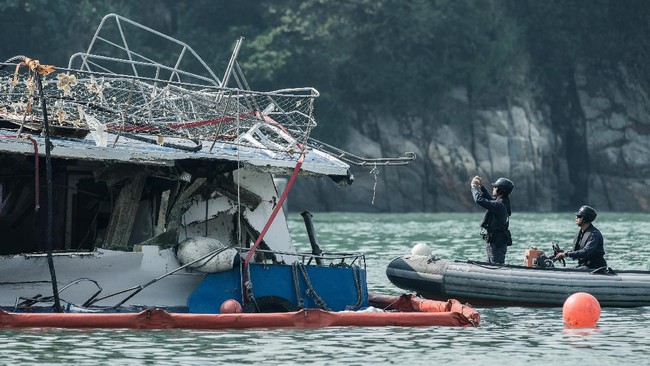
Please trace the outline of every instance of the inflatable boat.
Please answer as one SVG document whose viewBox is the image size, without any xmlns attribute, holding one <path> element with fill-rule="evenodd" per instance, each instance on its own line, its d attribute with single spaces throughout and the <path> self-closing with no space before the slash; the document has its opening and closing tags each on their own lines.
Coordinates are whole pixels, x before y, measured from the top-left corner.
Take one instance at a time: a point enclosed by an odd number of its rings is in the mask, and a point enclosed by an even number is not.
<svg viewBox="0 0 650 366">
<path fill-rule="evenodd" d="M 392 260 L 387 267 L 386 273 L 390 281 L 398 287 L 416 292 L 423 297 L 438 300 L 452 298 L 475 305 L 498 306 L 561 306 L 570 295 L 577 292 L 586 292 L 595 296 L 602 307 L 629 307 L 650 306 L 650 272 L 637 270 L 583 269 L 554 266 L 548 260 L 536 262 L 532 261 L 523 265 L 499 265 L 475 261 L 447 261 L 433 256 L 405 255 Z"/>
</svg>

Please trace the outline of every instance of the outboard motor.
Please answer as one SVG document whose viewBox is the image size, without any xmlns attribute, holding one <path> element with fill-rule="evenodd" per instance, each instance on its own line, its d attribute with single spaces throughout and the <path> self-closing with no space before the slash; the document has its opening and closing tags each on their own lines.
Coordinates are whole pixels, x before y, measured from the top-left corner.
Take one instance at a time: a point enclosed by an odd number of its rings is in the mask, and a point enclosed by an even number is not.
<svg viewBox="0 0 650 366">
<path fill-rule="evenodd" d="M 554 257 L 547 257 L 543 251 L 536 248 L 537 247 L 532 246 L 529 249 L 525 250 L 524 261 L 524 266 L 529 267 L 554 267 L 553 260 L 554 262 Z"/>
<path fill-rule="evenodd" d="M 323 252 L 320 248 L 318 240 L 315 231 L 312 220 L 313 215 L 309 211 L 305 210 L 301 214 L 305 223 L 306 228 L 309 238 L 312 249 L 312 254 L 316 255 L 316 261 L 317 265 L 322 265 L 322 259 L 317 256 L 321 256 Z"/>
<path fill-rule="evenodd" d="M 541 267 L 548 267 L 546 268 L 554 267 L 553 260 L 553 259 L 548 257 L 544 254 L 542 254 L 535 260 L 536 264 L 536 266 Z"/>
</svg>

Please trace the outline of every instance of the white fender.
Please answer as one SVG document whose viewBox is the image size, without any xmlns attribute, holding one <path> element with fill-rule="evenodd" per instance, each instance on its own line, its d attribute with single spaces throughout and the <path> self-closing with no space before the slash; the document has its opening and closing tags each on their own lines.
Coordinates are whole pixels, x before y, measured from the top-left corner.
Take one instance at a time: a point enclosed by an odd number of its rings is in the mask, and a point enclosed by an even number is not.
<svg viewBox="0 0 650 366">
<path fill-rule="evenodd" d="M 430 246 L 426 243 L 422 242 L 418 242 L 411 250 L 411 254 L 415 256 L 429 256 L 432 254 L 432 250 Z"/>
<path fill-rule="evenodd" d="M 210 253 L 219 249 L 226 248 L 220 241 L 212 238 L 202 237 L 194 237 L 187 239 L 180 243 L 177 252 L 177 256 L 180 263 L 184 265 L 196 260 Z M 227 248 L 214 256 L 210 256 L 189 266 L 201 272 L 208 273 L 223 272 L 233 268 L 233 261 L 238 252 L 233 248 Z"/>
</svg>

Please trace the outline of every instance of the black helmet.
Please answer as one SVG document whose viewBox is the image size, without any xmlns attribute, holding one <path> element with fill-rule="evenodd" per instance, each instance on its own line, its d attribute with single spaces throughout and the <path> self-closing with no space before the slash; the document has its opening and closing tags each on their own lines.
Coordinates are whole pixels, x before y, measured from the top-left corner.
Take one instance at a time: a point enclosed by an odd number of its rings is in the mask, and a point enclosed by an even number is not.
<svg viewBox="0 0 650 366">
<path fill-rule="evenodd" d="M 497 179 L 496 182 L 492 183 L 492 187 L 497 187 L 497 192 L 501 194 L 508 195 L 513 191 L 514 187 L 514 185 L 512 181 L 506 178 L 500 177 L 502 178 Z"/>
<path fill-rule="evenodd" d="M 575 214 L 576 216 L 581 217 L 583 218 L 583 222 L 587 223 L 591 223 L 592 222 L 596 219 L 597 215 L 597 213 L 595 209 L 587 205 L 583 205 Z"/>
</svg>

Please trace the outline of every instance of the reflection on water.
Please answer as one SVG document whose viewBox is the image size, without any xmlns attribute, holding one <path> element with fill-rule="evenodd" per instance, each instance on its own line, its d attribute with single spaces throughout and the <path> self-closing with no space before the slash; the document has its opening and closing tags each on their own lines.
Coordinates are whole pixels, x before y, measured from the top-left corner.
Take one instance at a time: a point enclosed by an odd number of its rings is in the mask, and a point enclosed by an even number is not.
<svg viewBox="0 0 650 366">
<path fill-rule="evenodd" d="M 548 365 L 553 364 L 647 364 L 646 351 L 650 342 L 647 329 L 650 324 L 650 308 L 603 308 L 598 326 L 590 329 L 565 329 L 562 325 L 562 308 L 480 308 L 481 328 L 426 327 L 422 328 L 352 328 L 252 330 L 244 331 L 140 330 L 61 330 L 57 329 L 0 330 L 0 341 L 4 364 L 73 364 L 77 365 L 118 364 L 140 365 L 253 364 L 336 364 L 357 365 L 390 364 L 427 365 L 442 363 L 491 365 L 518 364 Z M 369 291 L 391 294 L 402 293 L 385 278 L 385 267 L 392 258 L 408 252 L 418 242 L 427 242 L 438 256 L 449 259 L 483 259 L 484 253 L 478 230 L 481 214 L 316 214 L 314 223 L 321 246 L 325 251 L 359 251 L 367 254 Z M 612 268 L 648 269 L 650 249 L 650 214 L 612 214 L 602 213 L 595 224 L 604 235 L 608 262 Z M 556 214 L 515 214 L 511 223 L 514 245 L 508 249 L 507 263 L 523 261 L 523 251 L 532 245 L 549 252 L 552 240 L 568 248 L 577 229 L 570 213 Z M 309 251 L 309 244 L 302 220 L 296 212 L 289 215 L 296 245 L 300 251 Z"/>
</svg>

